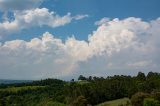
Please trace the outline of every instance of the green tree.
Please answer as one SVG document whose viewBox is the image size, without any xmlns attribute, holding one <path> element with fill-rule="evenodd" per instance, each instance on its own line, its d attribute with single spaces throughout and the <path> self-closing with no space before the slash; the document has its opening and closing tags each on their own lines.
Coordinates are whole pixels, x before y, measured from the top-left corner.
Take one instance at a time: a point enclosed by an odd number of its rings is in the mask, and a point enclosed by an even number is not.
<svg viewBox="0 0 160 106">
<path fill-rule="evenodd" d="M 80 75 L 78 79 L 79 80 L 86 80 L 86 78 L 82 75 Z"/>
<path fill-rule="evenodd" d="M 137 79 L 140 81 L 145 81 L 146 79 L 145 74 L 141 72 L 139 72 L 137 76 Z"/>
</svg>

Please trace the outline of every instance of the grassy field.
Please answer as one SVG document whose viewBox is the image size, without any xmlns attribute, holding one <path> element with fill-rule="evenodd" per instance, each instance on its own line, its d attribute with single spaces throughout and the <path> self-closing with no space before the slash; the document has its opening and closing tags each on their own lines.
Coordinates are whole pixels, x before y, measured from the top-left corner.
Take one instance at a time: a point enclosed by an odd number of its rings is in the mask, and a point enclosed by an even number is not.
<svg viewBox="0 0 160 106">
<path fill-rule="evenodd" d="M 120 106 L 121 104 L 125 105 L 126 104 L 130 104 L 130 100 L 127 98 L 121 98 L 123 99 L 119 99 L 105 102 L 98 105 L 96 106 Z M 130 106 L 132 105 L 127 105 Z"/>
<path fill-rule="evenodd" d="M 35 90 L 33 89 L 42 88 L 46 86 L 24 86 L 22 87 L 10 87 L 2 89 L 0 89 L 0 91 L 6 91 L 13 92 L 17 92 L 21 90 L 25 90 L 30 89 Z"/>
</svg>

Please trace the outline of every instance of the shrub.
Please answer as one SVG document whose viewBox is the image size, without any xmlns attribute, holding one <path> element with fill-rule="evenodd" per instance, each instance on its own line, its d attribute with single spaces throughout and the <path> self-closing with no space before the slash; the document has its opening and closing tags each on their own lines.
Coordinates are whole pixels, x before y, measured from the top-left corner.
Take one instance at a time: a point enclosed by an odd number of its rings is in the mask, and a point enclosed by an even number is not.
<svg viewBox="0 0 160 106">
<path fill-rule="evenodd" d="M 154 95 L 154 99 L 159 100 L 160 102 L 160 92 L 155 92 Z"/>
<path fill-rule="evenodd" d="M 152 99 L 154 98 L 145 98 L 143 104 L 143 106 L 160 106 L 160 102 L 157 100 Z"/>
<path fill-rule="evenodd" d="M 72 106 L 88 106 L 88 103 L 87 99 L 83 96 L 78 96 L 73 102 L 71 105 Z"/>
<path fill-rule="evenodd" d="M 131 97 L 131 102 L 133 106 L 143 106 L 143 102 L 144 98 L 150 97 L 149 96 L 149 94 L 141 92 L 139 92 L 135 94 Z"/>
</svg>

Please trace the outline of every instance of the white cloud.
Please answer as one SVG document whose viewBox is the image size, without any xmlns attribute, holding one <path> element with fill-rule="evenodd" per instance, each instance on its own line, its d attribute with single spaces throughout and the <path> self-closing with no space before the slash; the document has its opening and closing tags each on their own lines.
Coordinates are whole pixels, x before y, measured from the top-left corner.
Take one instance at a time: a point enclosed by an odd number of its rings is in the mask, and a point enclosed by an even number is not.
<svg viewBox="0 0 160 106">
<path fill-rule="evenodd" d="M 77 20 L 78 20 L 89 17 L 89 15 L 85 14 L 87 15 L 78 15 L 73 18 Z"/>
<path fill-rule="evenodd" d="M 62 17 L 58 15 L 55 12 L 51 11 L 53 12 L 48 12 L 50 11 L 46 8 L 40 8 L 42 9 L 37 8 L 33 10 L 27 10 L 20 12 L 15 12 L 15 21 L 19 24 L 23 26 L 22 28 L 30 27 L 35 26 L 40 26 L 47 25 L 54 28 L 55 27 L 62 26 L 66 24 L 71 22 L 72 18 L 70 13 L 66 14 L 68 15 L 62 16 Z"/>
<path fill-rule="evenodd" d="M 90 42 L 89 44 L 92 49 L 93 52 L 99 54 L 104 53 L 102 52 L 106 52 L 109 55 L 113 54 L 111 53 L 113 52 L 117 52 L 124 48 L 128 48 L 127 47 L 132 45 L 134 43 L 134 39 L 136 36 L 133 32 L 127 29 L 123 28 L 117 30 L 113 30 L 112 27 L 110 30 L 110 26 L 107 26 L 103 25 L 99 27 L 96 32 L 95 31 L 91 37 L 89 37 L 89 42 Z"/>
<path fill-rule="evenodd" d="M 44 1 L 42 0 L 0 0 L 0 11 L 10 11 L 21 10 L 19 11 L 23 10 L 26 10 L 36 8 Z"/>
<path fill-rule="evenodd" d="M 105 17 L 106 18 L 102 18 L 101 20 L 95 22 L 95 25 L 102 25 L 107 23 L 111 20 L 109 18 Z"/>
<path fill-rule="evenodd" d="M 22 78 L 26 79 L 35 78 L 33 79 L 41 78 L 52 77 L 68 75 L 76 65 L 75 65 L 74 61 L 70 55 L 70 54 L 67 53 L 65 49 L 65 46 L 60 39 L 57 39 L 55 38 L 50 34 L 46 32 L 46 33 L 43 34 L 42 39 L 35 38 L 28 42 L 21 40 L 17 40 L 5 42 L 0 48 L 0 59 L 1 57 L 0 65 L 1 69 L 3 69 L 1 73 L 6 74 L 11 78 Z M 9 65 L 11 67 L 6 67 Z M 9 74 L 12 73 L 14 74 Z"/>
<path fill-rule="evenodd" d="M 38 27 L 45 26 L 45 25 L 53 28 L 61 26 L 65 26 L 64 25 L 69 23 L 73 20 L 77 20 L 82 19 L 86 17 L 87 17 L 87 15 L 83 15 L 71 16 L 71 15 L 69 12 L 68 14 L 63 16 L 59 16 L 59 15 L 52 11 L 53 12 L 48 12 L 50 11 L 46 8 L 40 8 L 42 9 L 37 8 L 35 9 L 20 11 L 15 11 L 14 14 L 15 19 L 14 20 L 10 22 L 11 21 L 5 21 L 1 23 L 0 24 L 0 35 L 1 37 L 7 35 L 12 34 L 16 32 L 21 31 L 23 29 L 34 27 Z"/>
<path fill-rule="evenodd" d="M 160 23 L 159 19 L 153 20 L 151 22 L 147 22 L 143 21 L 139 18 L 130 17 L 122 20 L 116 19 L 118 18 L 108 21 L 104 21 L 104 24 L 99 25 L 96 31 L 95 31 L 89 36 L 87 41 L 82 40 L 78 40 L 73 37 L 69 38 L 64 42 L 60 39 L 55 38 L 52 34 L 48 33 L 49 32 L 44 33 L 41 39 L 37 38 L 33 38 L 28 42 L 23 40 L 19 40 L 7 41 L 3 44 L 0 45 L 0 70 L 0 74 L 0 78 L 8 78 L 31 79 L 37 79 L 51 77 L 70 77 L 74 75 L 84 74 L 87 75 L 99 75 L 130 74 L 134 74 L 138 71 L 143 70 L 151 71 L 152 70 L 159 71 L 159 66 L 157 65 L 160 61 L 159 55 L 160 51 L 159 46 L 159 35 L 160 31 L 159 29 Z M 38 22 L 38 19 L 35 23 L 31 20 L 35 18 L 29 18 L 29 23 L 37 24 L 43 24 Z M 22 19 L 24 21 L 25 19 L 25 15 Z"/>
</svg>

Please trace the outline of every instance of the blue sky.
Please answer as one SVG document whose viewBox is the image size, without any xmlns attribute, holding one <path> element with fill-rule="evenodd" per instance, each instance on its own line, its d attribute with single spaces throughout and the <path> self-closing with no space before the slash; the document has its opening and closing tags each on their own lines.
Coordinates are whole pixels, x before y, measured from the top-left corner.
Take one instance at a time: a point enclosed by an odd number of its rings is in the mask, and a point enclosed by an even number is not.
<svg viewBox="0 0 160 106">
<path fill-rule="evenodd" d="M 96 76 L 105 76 L 118 74 L 131 75 L 136 75 L 140 71 L 146 73 L 150 71 L 160 72 L 160 58 L 159 54 L 160 52 L 159 45 L 160 35 L 159 37 L 160 29 L 160 0 L 22 0 L 0 0 L 0 74 L 0 79 L 41 79 L 50 77 L 68 79 L 75 78 L 81 74 L 87 76 L 91 75 Z"/>
<path fill-rule="evenodd" d="M 54 34 L 58 37 L 64 39 L 65 39 L 69 36 L 75 35 L 76 38 L 81 40 L 83 39 L 87 39 L 89 34 L 93 33 L 91 32 L 97 28 L 94 24 L 96 20 L 97 21 L 104 17 L 107 17 L 111 19 L 115 18 L 124 19 L 122 18 L 132 17 L 136 17 L 141 18 L 144 20 L 149 21 L 153 19 L 156 19 L 160 14 L 159 9 L 160 11 L 160 1 L 158 0 L 99 0 L 69 0 L 71 1 L 65 0 L 44 0 L 44 1 L 40 6 L 40 8 L 44 8 L 44 7 L 49 9 L 49 11 L 54 11 L 58 14 L 60 15 L 64 15 L 68 13 L 69 12 L 74 15 L 79 14 L 88 14 L 90 18 L 87 18 L 78 22 L 73 22 L 62 27 L 54 28 L 55 29 L 48 27 L 45 26 L 40 28 L 41 27 L 36 27 L 29 29 L 25 29 L 18 33 L 12 34 L 15 36 L 8 36 L 1 40 L 3 41 L 15 39 L 20 39 L 29 40 L 32 38 L 42 34 L 43 32 L 48 31 Z M 0 12 L 0 17 L 2 17 L 3 13 L 4 12 Z"/>
<path fill-rule="evenodd" d="M 148 21 L 157 18 L 160 14 L 159 9 L 160 11 L 160 5 L 159 7 L 160 1 L 158 0 L 69 0 L 71 1 L 65 0 L 47 0 L 40 6 L 43 7 L 49 7 L 51 11 L 52 10 L 53 10 L 62 15 L 64 15 L 68 12 L 70 12 L 75 15 L 78 14 L 88 14 L 90 18 L 86 19 L 85 19 L 79 22 L 72 23 L 68 25 L 63 28 L 59 28 L 55 29 L 55 31 L 50 30 L 57 35 L 66 36 L 64 37 L 69 36 L 73 34 L 75 35 L 77 39 L 87 39 L 88 35 L 88 34 L 92 33 L 92 31 L 96 29 L 96 26 L 94 26 L 95 21 L 99 20 L 103 17 L 108 17 L 112 19 L 115 18 L 119 18 L 121 19 L 133 16 L 134 17 L 138 17 Z M 65 28 L 65 33 L 63 33 L 63 32 Z M 78 29 L 80 28 L 81 30 Z"/>
</svg>

